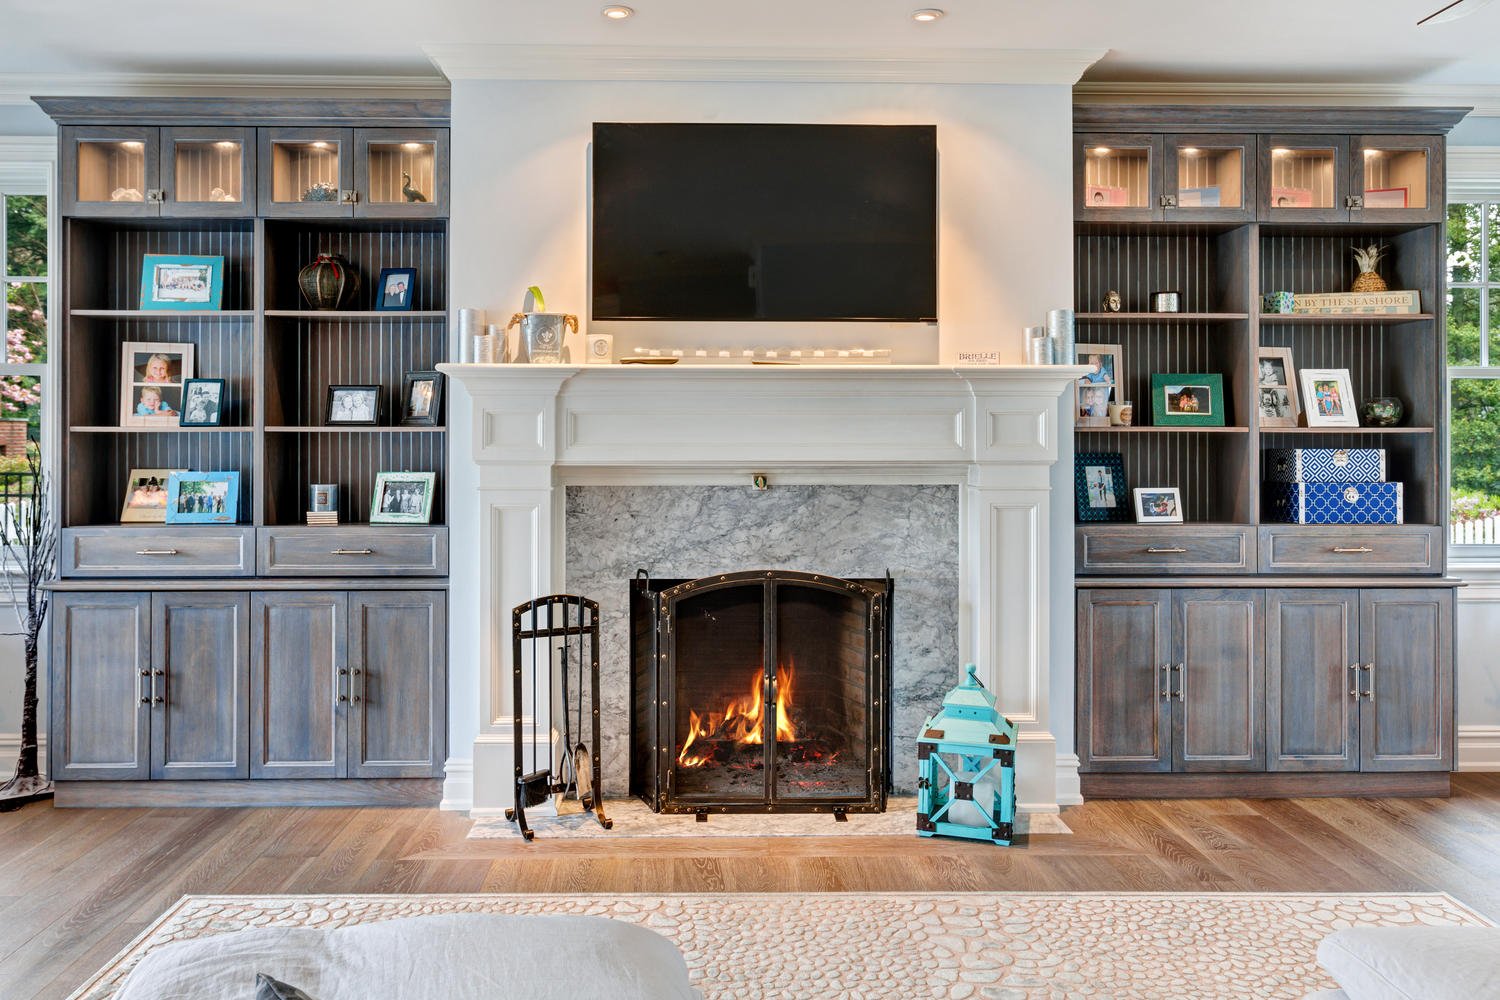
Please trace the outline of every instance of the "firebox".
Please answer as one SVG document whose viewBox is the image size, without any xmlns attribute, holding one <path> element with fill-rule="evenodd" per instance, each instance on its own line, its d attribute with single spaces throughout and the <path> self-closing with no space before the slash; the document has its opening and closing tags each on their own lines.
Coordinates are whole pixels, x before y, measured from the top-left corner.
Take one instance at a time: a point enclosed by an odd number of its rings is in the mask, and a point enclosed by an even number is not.
<svg viewBox="0 0 1500 1000">
<path fill-rule="evenodd" d="M 847 579 L 803 572 L 764 570 L 719 575 L 693 580 L 650 580 L 642 571 L 631 585 L 631 791 L 657 811 L 678 813 L 749 812 L 879 812 L 885 809 L 889 760 L 892 579 Z"/>
</svg>

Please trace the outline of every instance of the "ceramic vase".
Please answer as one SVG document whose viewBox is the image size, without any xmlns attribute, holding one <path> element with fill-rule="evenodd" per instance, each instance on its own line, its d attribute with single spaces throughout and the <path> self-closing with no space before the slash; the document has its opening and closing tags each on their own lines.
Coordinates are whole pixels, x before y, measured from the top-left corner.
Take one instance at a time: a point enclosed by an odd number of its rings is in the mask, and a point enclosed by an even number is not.
<svg viewBox="0 0 1500 1000">
<path fill-rule="evenodd" d="M 304 298 L 311 307 L 318 310 L 336 310 L 356 294 L 360 284 L 358 275 L 343 257 L 337 254 L 319 254 L 313 262 L 300 270 L 298 278 L 300 290 Z"/>
</svg>

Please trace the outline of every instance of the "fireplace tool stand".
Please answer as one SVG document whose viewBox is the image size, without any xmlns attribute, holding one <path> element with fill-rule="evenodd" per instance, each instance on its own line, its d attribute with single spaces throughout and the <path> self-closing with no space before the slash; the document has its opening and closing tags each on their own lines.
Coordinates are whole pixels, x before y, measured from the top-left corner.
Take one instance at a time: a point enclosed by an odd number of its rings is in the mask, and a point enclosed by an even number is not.
<svg viewBox="0 0 1500 1000">
<path fill-rule="evenodd" d="M 552 800 L 554 806 L 575 797 L 585 811 L 591 811 L 604 830 L 613 828 L 604 811 L 600 750 L 599 641 L 599 614 L 597 602 L 573 595 L 551 595 L 524 603 L 513 608 L 513 734 L 515 806 L 504 811 L 507 820 L 515 821 L 526 842 L 535 839 L 524 810 Z M 528 740 L 522 721 L 529 703 L 533 722 Z M 583 742 L 586 720 L 591 741 Z M 528 759 L 533 770 L 526 771 Z"/>
</svg>

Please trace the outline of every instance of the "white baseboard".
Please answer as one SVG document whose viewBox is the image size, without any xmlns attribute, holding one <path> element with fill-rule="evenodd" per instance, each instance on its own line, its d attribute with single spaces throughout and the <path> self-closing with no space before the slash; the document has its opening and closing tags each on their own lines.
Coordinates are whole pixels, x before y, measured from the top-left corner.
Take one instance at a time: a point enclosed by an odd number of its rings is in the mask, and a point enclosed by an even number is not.
<svg viewBox="0 0 1500 1000">
<path fill-rule="evenodd" d="M 445 773 L 442 799 L 439 805 L 439 810 L 469 812 L 473 803 L 473 760 L 466 758 L 449 758 L 445 763 Z"/>
<path fill-rule="evenodd" d="M 1457 771 L 1500 772 L 1500 726 L 1472 725 L 1457 727 Z"/>
<path fill-rule="evenodd" d="M 16 733 L 0 733 L 0 780 L 8 780 L 14 772 L 16 759 L 20 751 L 20 735 Z M 41 733 L 38 738 L 39 763 L 44 773 L 47 765 L 47 742 L 46 733 Z"/>
<path fill-rule="evenodd" d="M 1082 804 L 1084 800 L 1082 794 L 1079 774 L 1080 760 L 1076 754 L 1069 754 L 1058 753 L 1056 765 L 1056 799 L 1058 806 Z"/>
</svg>

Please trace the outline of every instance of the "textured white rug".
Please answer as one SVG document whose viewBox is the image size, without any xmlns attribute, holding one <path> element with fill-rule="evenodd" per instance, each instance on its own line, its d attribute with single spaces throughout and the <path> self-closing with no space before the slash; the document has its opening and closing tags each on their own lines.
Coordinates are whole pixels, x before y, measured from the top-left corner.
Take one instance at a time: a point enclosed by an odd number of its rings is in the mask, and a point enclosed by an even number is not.
<svg viewBox="0 0 1500 1000">
<path fill-rule="evenodd" d="M 554 817 L 533 809 L 527 812 L 528 823 L 541 839 L 574 839 L 652 837 L 777 837 L 905 835 L 916 838 L 916 797 L 891 797 L 884 813 L 850 814 L 846 822 L 836 822 L 831 814 L 792 813 L 772 814 L 712 814 L 707 822 L 699 823 L 691 815 L 654 813 L 641 799 L 623 797 L 605 801 L 605 814 L 613 821 L 613 830 L 604 830 L 591 813 L 568 813 Z M 1057 814 L 1019 814 L 1015 834 L 1069 834 L 1073 833 Z M 468 835 L 468 839 L 522 839 L 516 824 L 499 816 L 478 818 Z"/>
<path fill-rule="evenodd" d="M 807 998 L 998 1000 L 1297 998 L 1334 985 L 1315 963 L 1316 944 L 1332 930 L 1354 926 L 1493 926 L 1489 921 L 1444 894 L 1242 894 L 992 893 L 519 895 L 187 896 L 180 900 L 76 993 L 71 1000 L 107 1000 L 143 954 L 170 942 L 257 926 L 329 927 L 431 913 L 595 914 L 646 926 L 670 939 L 683 952 L 694 983 L 708 1000 L 803 1000 Z"/>
</svg>

